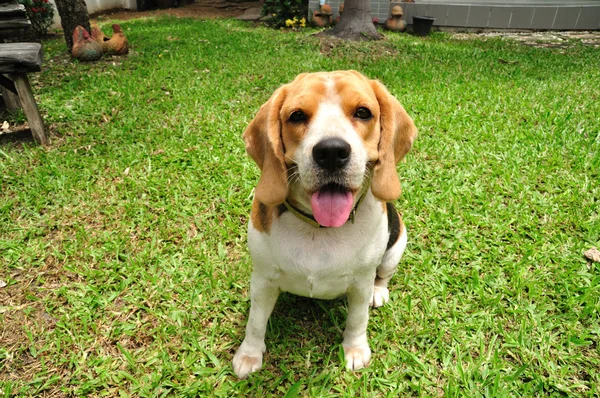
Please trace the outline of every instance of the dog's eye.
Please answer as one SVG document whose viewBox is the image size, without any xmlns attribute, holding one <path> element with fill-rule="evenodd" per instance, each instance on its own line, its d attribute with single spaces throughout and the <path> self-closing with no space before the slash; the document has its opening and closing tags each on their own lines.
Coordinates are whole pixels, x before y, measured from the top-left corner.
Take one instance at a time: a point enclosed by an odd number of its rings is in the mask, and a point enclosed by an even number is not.
<svg viewBox="0 0 600 398">
<path fill-rule="evenodd" d="M 306 121 L 307 118 L 305 113 L 302 111 L 294 111 L 290 116 L 289 121 L 291 122 L 298 123 Z"/>
<path fill-rule="evenodd" d="M 357 109 L 354 115 L 354 117 L 364 120 L 368 120 L 372 117 L 372 113 L 371 112 L 368 108 L 362 107 L 361 107 Z"/>
</svg>

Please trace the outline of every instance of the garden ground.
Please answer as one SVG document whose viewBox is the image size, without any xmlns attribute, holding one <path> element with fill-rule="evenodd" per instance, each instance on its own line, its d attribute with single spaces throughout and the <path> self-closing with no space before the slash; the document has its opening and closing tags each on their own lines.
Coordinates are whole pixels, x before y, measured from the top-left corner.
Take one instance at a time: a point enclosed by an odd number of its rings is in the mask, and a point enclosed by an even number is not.
<svg viewBox="0 0 600 398">
<path fill-rule="evenodd" d="M 229 19 L 205 20 L 169 16 L 122 21 L 133 48 L 127 57 L 110 57 L 89 65 L 71 61 L 60 38 L 44 42 L 46 60 L 42 72 L 31 77 L 53 144 L 43 148 L 18 139 L 0 142 L 0 380 L 1 395 L 48 396 L 284 395 L 289 396 L 597 396 L 600 392 L 600 264 L 584 259 L 583 252 L 600 242 L 600 50 L 575 41 L 564 48 L 530 47 L 499 38 L 460 38 L 438 32 L 427 38 L 390 34 L 385 41 L 374 43 L 320 42 L 310 31 L 276 31 Z M 269 323 L 265 368 L 243 381 L 235 379 L 229 362 L 242 337 L 249 304 L 247 297 L 251 262 L 246 249 L 246 224 L 258 170 L 245 153 L 240 134 L 257 110 L 277 87 L 301 72 L 352 68 L 380 80 L 399 98 L 421 131 L 413 150 L 399 167 L 404 196 L 395 204 L 402 211 L 410 236 L 409 248 L 391 285 L 392 303 L 372 312 L 369 333 L 373 357 L 370 367 L 355 373 L 344 371 L 340 345 L 346 312 L 345 301 L 316 301 L 283 294 Z M 104 19 L 101 26 L 108 32 L 111 20 Z M 10 125 L 24 121 L 20 115 Z"/>
<path fill-rule="evenodd" d="M 203 18 L 228 18 L 237 17 L 243 14 L 247 9 L 258 8 L 262 6 L 263 1 L 237 1 L 197 0 L 191 4 L 175 8 L 145 11 L 132 11 L 119 9 L 95 14 L 92 18 L 100 20 L 104 19 L 121 20 L 126 20 L 159 16 L 164 15 L 172 15 L 178 17 Z"/>
</svg>

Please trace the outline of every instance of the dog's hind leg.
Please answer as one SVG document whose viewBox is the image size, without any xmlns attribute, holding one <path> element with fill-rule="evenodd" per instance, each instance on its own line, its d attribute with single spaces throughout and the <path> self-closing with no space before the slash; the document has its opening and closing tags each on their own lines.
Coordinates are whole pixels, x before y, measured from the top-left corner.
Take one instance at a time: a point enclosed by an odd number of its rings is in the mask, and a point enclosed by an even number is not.
<svg viewBox="0 0 600 398">
<path fill-rule="evenodd" d="M 396 238 L 395 242 L 390 242 L 380 264 L 377 269 L 376 277 L 374 283 L 374 290 L 370 305 L 375 308 L 382 306 L 389 300 L 389 295 L 388 284 L 395 272 L 399 262 L 405 250 L 407 243 L 407 230 L 399 217 L 388 217 L 392 223 L 396 220 L 397 226 L 392 225 L 392 232 L 396 226 L 397 230 Z M 393 209 L 394 213 L 397 210 Z"/>
</svg>

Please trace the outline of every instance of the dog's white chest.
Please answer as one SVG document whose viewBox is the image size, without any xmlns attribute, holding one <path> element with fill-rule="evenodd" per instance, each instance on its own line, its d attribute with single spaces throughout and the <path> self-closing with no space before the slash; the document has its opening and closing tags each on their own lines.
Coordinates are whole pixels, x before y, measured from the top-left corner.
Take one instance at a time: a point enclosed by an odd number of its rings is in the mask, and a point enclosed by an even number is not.
<svg viewBox="0 0 600 398">
<path fill-rule="evenodd" d="M 352 285 L 359 283 L 370 283 L 374 280 L 376 269 L 384 253 L 387 241 L 387 224 L 381 207 L 365 205 L 353 224 L 349 222 L 340 228 L 324 229 L 314 229 L 290 213 L 284 213 L 274 225 L 269 234 L 260 233 L 251 227 L 249 231 L 249 246 L 254 262 L 255 272 L 270 283 L 278 286 L 280 290 L 304 296 L 323 299 L 330 299 L 344 295 Z"/>
<path fill-rule="evenodd" d="M 275 277 L 280 290 L 307 297 L 323 299 L 332 299 L 341 296 L 346 293 L 353 279 L 354 275 L 349 273 L 335 277 L 325 276 L 319 273 L 312 273 L 302 274 L 286 269 L 282 269 L 280 273 Z"/>
<path fill-rule="evenodd" d="M 366 256 L 358 252 L 350 252 L 328 245 L 324 241 L 303 249 L 297 248 L 291 251 L 277 250 L 274 258 L 277 262 L 268 274 L 268 278 L 277 284 L 281 290 L 312 298 L 330 299 L 344 295 L 355 279 L 364 278 L 371 279 L 367 275 L 371 273 L 374 268 L 366 264 L 376 264 L 377 258 L 376 254 Z"/>
</svg>

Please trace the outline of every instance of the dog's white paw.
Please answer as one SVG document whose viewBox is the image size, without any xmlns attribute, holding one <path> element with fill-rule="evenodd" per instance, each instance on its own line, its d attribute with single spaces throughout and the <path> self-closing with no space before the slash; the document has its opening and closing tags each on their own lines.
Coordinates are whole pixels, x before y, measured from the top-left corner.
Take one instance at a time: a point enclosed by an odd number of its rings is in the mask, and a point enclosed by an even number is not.
<svg viewBox="0 0 600 398">
<path fill-rule="evenodd" d="M 371 356 L 371 351 L 367 343 L 363 346 L 355 347 L 343 347 L 345 356 L 346 364 L 346 368 L 350 370 L 357 370 L 366 367 L 369 363 Z"/>
<path fill-rule="evenodd" d="M 241 379 L 246 379 L 250 373 L 254 372 L 258 370 L 262 367 L 262 361 L 263 355 L 262 350 L 251 350 L 243 349 L 243 343 L 234 356 L 233 361 L 233 368 L 236 375 Z M 253 351 L 255 352 L 248 352 Z"/>
<path fill-rule="evenodd" d="M 382 306 L 389 301 L 389 291 L 387 287 L 375 286 L 374 285 L 374 289 L 370 304 L 373 308 L 377 308 Z"/>
</svg>

